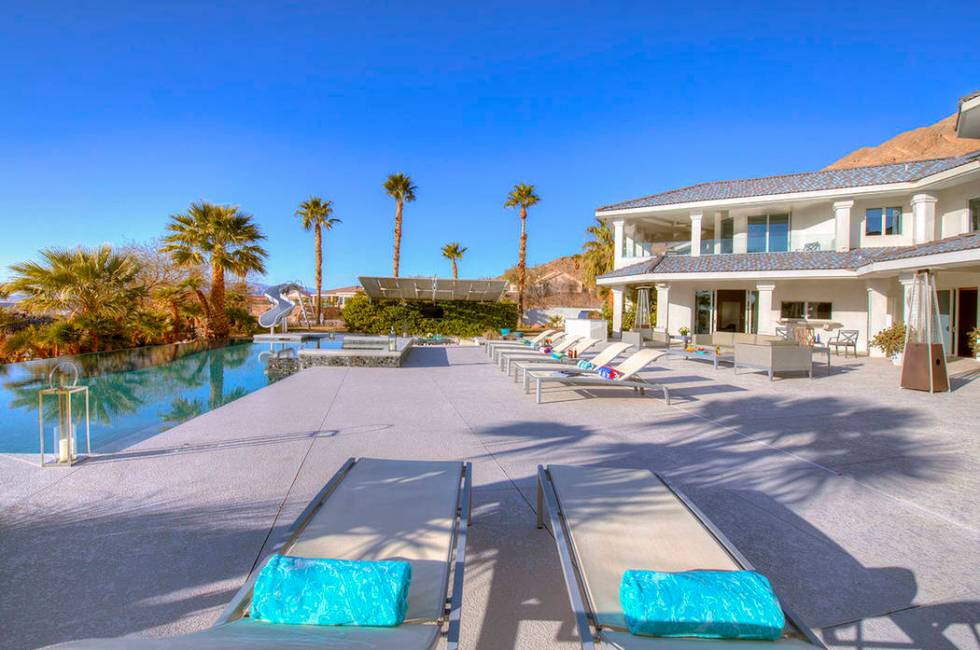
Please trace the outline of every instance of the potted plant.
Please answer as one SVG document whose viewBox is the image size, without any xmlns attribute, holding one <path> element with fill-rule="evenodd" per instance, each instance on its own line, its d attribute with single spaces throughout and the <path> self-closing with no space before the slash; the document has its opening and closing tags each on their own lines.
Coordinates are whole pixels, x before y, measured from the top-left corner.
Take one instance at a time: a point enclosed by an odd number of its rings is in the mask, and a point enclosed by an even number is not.
<svg viewBox="0 0 980 650">
<path fill-rule="evenodd" d="M 684 326 L 678 329 L 678 331 L 682 338 L 683 342 L 683 349 L 687 349 L 689 342 L 689 337 L 690 331 L 688 327 Z"/>
<path fill-rule="evenodd" d="M 906 336 L 906 329 L 904 323 L 898 322 L 891 326 L 878 332 L 871 340 L 871 346 L 882 350 L 885 356 L 891 359 L 895 365 L 901 365 L 902 361 L 902 354 Z"/>
<path fill-rule="evenodd" d="M 968 334 L 969 345 L 976 361 L 980 361 L 980 327 L 974 327 Z"/>
</svg>

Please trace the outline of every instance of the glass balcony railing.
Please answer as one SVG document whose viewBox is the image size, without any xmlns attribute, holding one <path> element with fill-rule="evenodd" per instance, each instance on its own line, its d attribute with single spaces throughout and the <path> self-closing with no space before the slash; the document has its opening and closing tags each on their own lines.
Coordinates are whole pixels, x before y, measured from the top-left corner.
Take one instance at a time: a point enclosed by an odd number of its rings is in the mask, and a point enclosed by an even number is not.
<svg viewBox="0 0 980 650">
<path fill-rule="evenodd" d="M 778 249 L 766 251 L 762 250 L 754 250 L 750 252 L 784 252 L 788 251 L 799 252 L 835 251 L 835 238 L 830 236 L 796 233 L 789 236 L 789 241 L 784 237 L 776 242 L 770 241 L 769 244 L 778 246 Z M 673 242 L 634 242 L 628 246 L 624 246 L 624 258 L 646 258 L 658 254 L 662 250 L 668 255 L 691 255 L 691 241 L 675 241 Z M 702 239 L 700 243 L 700 255 L 729 254 L 736 252 L 734 237 L 724 239 Z"/>
<path fill-rule="evenodd" d="M 808 235 L 804 233 L 792 233 L 790 240 L 790 250 L 795 251 L 809 252 L 822 251 L 831 251 L 836 250 L 836 242 L 834 236 L 817 235 Z"/>
</svg>

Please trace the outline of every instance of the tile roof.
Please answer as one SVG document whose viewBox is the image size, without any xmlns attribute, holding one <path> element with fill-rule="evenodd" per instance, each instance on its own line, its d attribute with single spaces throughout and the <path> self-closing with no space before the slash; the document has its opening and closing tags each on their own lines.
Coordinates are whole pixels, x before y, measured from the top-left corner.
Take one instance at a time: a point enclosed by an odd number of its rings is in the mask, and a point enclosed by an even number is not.
<svg viewBox="0 0 980 650">
<path fill-rule="evenodd" d="M 980 159 L 980 150 L 963 155 L 939 159 L 840 169 L 831 169 L 777 176 L 701 183 L 652 195 L 646 197 L 600 207 L 597 212 L 636 208 L 651 207 L 702 201 L 721 200 L 802 192 L 827 190 L 915 181 Z"/>
<path fill-rule="evenodd" d="M 607 279 L 649 274 L 788 271 L 803 270 L 854 270 L 875 262 L 895 260 L 980 248 L 980 233 L 975 232 L 925 244 L 897 247 L 865 248 L 842 252 L 832 251 L 810 251 L 763 253 L 750 253 L 692 256 L 677 255 L 655 256 L 600 276 L 603 280 Z"/>
</svg>

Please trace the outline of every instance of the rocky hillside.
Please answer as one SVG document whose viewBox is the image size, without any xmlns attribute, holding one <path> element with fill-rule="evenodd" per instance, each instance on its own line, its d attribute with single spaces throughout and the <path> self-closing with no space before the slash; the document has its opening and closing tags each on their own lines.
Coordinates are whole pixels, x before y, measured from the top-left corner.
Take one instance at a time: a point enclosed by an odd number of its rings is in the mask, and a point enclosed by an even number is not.
<svg viewBox="0 0 980 650">
<path fill-rule="evenodd" d="M 527 302 L 529 307 L 543 309 L 556 307 L 597 308 L 601 306 L 603 301 L 585 288 L 584 275 L 579 255 L 564 256 L 540 265 L 528 267 Z M 516 268 L 511 268 L 499 278 L 510 281 L 509 292 L 516 298 L 516 287 L 512 286 L 516 278 Z"/>
<path fill-rule="evenodd" d="M 877 146 L 861 147 L 825 168 L 834 169 L 938 158 L 960 155 L 980 149 L 980 139 L 959 138 L 955 131 L 956 114 L 954 114 L 932 125 L 915 129 L 901 133 Z"/>
</svg>

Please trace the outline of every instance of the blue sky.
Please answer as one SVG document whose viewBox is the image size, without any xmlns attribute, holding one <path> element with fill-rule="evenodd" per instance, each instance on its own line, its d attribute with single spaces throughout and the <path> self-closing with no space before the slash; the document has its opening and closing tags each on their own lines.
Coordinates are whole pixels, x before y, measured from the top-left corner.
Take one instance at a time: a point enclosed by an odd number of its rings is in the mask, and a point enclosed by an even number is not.
<svg viewBox="0 0 980 650">
<path fill-rule="evenodd" d="M 146 240 L 161 235 L 168 216 L 198 199 L 237 204 L 255 216 L 268 236 L 269 281 L 312 280 L 312 240 L 291 214 L 310 193 L 332 199 L 343 224 L 326 236 L 325 286 L 348 285 L 360 274 L 389 274 L 394 206 L 380 186 L 389 172 L 404 171 L 418 183 L 418 201 L 406 208 L 401 275 L 450 273 L 438 249 L 454 239 L 469 248 L 460 270 L 468 278 L 495 275 L 516 261 L 519 221 L 502 203 L 514 182 L 534 183 L 543 199 L 529 217 L 529 261 L 535 263 L 578 251 L 596 206 L 699 181 L 817 169 L 852 150 L 952 114 L 958 97 L 980 87 L 980 50 L 975 47 L 980 4 L 827 3 L 719 4 L 614 3 L 135 2 L 1 2 L 0 18 L 0 269 L 45 247 Z"/>
</svg>

